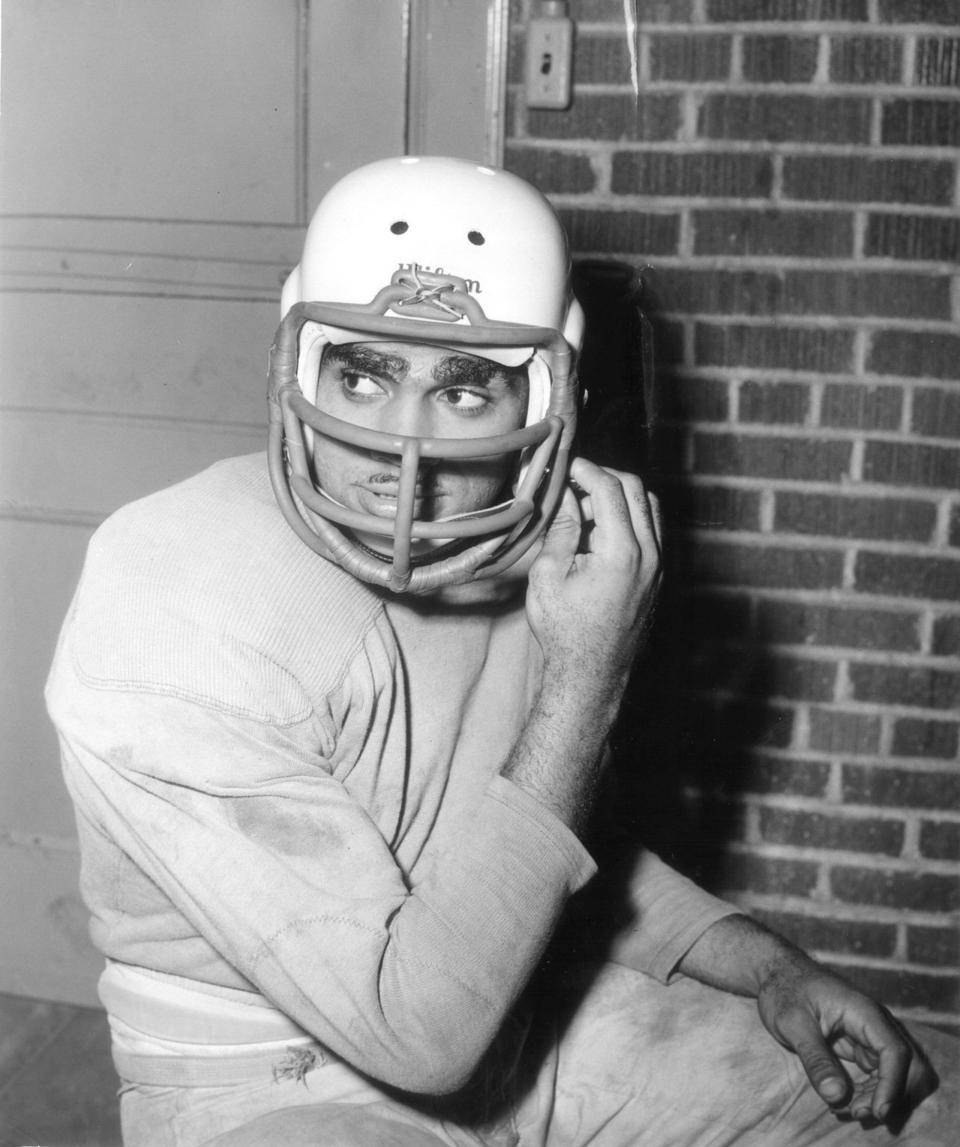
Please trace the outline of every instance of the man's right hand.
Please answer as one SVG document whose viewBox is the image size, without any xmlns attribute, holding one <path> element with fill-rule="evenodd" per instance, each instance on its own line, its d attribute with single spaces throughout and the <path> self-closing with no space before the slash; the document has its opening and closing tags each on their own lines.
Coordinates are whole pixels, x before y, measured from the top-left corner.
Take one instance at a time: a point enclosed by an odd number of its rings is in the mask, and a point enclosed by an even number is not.
<svg viewBox="0 0 960 1147">
<path fill-rule="evenodd" d="M 581 686 L 608 689 L 625 680 L 647 628 L 661 580 L 659 507 L 638 476 L 604 468 L 578 457 L 570 468 L 572 482 L 530 572 L 526 606 L 530 626 L 543 651 L 546 678 L 555 674 L 578 679 Z"/>
<path fill-rule="evenodd" d="M 541 648 L 544 661 L 540 689 L 521 737 L 502 773 L 530 793 L 579 833 L 585 828 L 592 805 L 605 744 L 617 714 L 633 661 L 647 628 L 660 583 L 660 528 L 657 504 L 637 476 L 605 469 L 580 458 L 571 467 L 572 488 L 568 491 L 529 574 L 526 608 L 530 627 Z"/>
</svg>

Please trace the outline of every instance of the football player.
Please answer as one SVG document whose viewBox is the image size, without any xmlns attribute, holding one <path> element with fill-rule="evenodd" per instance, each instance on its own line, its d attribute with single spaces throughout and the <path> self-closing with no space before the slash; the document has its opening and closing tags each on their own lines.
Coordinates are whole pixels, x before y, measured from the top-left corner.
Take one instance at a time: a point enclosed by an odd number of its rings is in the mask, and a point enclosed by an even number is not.
<svg viewBox="0 0 960 1147">
<path fill-rule="evenodd" d="M 660 577 L 658 508 L 639 477 L 575 457 L 582 312 L 570 289 L 566 237 L 548 201 L 515 175 L 459 160 L 409 157 L 375 163 L 346 176 L 321 202 L 282 297 L 282 322 L 270 357 L 268 454 L 232 460 L 118 512 L 96 533 L 50 680 L 49 699 L 82 838 L 84 894 L 106 965 L 99 988 L 111 1025 L 126 1147 L 275 1144 L 544 1144 L 857 1143 L 867 1122 L 882 1143 L 936 1084 L 915 1038 L 881 1008 L 778 937 L 643 852 L 626 881 L 627 921 L 606 952 L 590 950 L 605 880 L 587 849 L 608 737 L 652 612 Z M 929 1144 L 948 1125 L 937 1095 L 906 1126 Z"/>
</svg>

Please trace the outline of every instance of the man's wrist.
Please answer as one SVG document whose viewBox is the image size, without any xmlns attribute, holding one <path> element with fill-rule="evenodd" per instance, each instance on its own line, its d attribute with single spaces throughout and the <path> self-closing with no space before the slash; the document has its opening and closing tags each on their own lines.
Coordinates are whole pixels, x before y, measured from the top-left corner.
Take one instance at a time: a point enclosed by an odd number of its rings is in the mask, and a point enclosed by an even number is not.
<svg viewBox="0 0 960 1147">
<path fill-rule="evenodd" d="M 806 974 L 816 966 L 814 961 L 797 947 L 746 915 L 734 914 L 716 922 L 702 934 L 679 962 L 676 970 L 699 981 L 732 993 L 756 998 L 774 982 Z"/>
</svg>

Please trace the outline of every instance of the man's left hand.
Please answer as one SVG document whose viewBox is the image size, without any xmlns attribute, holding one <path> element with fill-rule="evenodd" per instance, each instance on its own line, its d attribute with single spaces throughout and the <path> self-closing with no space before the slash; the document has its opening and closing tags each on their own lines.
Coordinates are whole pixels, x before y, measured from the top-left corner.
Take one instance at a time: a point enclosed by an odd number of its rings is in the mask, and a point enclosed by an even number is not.
<svg viewBox="0 0 960 1147">
<path fill-rule="evenodd" d="M 814 1089 L 835 1112 L 870 1123 L 886 1122 L 910 1111 L 937 1087 L 936 1075 L 923 1053 L 904 1027 L 884 1008 L 799 952 L 790 952 L 773 965 L 756 997 L 761 1020 L 776 1040 L 799 1057 Z M 867 1075 L 854 1085 L 842 1061 L 855 1064 Z"/>
<path fill-rule="evenodd" d="M 897 1124 L 939 1085 L 937 1076 L 917 1042 L 888 1011 L 783 938 L 749 917 L 734 913 L 717 921 L 700 936 L 678 965 L 677 971 L 723 990 L 756 997 L 761 1020 L 776 1040 L 799 1057 L 815 1091 L 842 1118 Z M 843 1063 L 855 1064 L 862 1072 L 849 1073 Z"/>
</svg>

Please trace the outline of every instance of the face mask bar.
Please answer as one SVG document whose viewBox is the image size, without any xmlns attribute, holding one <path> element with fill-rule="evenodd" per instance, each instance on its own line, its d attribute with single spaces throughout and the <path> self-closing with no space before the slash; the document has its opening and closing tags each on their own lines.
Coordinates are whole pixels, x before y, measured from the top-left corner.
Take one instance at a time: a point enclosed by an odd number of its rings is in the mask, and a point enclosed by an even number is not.
<svg viewBox="0 0 960 1147">
<path fill-rule="evenodd" d="M 270 416 L 269 460 L 271 480 L 282 512 L 299 537 L 317 552 L 336 561 L 359 578 L 398 591 L 422 592 L 500 573 L 518 560 L 540 535 L 562 496 L 573 425 L 574 397 L 565 383 L 571 352 L 561 334 L 548 328 L 488 322 L 474 299 L 468 299 L 471 325 L 439 324 L 442 346 L 544 347 L 550 355 L 555 381 L 547 417 L 534 425 L 502 435 L 483 438 L 446 439 L 399 436 L 360 427 L 322 413 L 303 397 L 297 378 L 299 332 L 306 322 L 361 330 L 365 336 L 380 335 L 386 340 L 426 342 L 427 322 L 384 316 L 382 308 L 391 304 L 394 288 L 387 288 L 369 305 L 302 303 L 294 305 L 281 324 L 271 354 L 268 393 Z M 416 480 L 421 459 L 468 459 L 533 450 L 517 492 L 508 506 L 458 520 L 430 522 L 414 521 Z M 395 455 L 400 463 L 397 511 L 387 534 L 384 519 L 340 506 L 315 489 L 303 428 L 305 424 L 320 434 L 377 453 Z M 458 553 L 431 562 L 426 554 L 419 567 L 411 554 L 411 539 L 467 539 L 475 537 L 481 541 Z M 391 538 L 392 556 L 381 558 L 343 533 L 344 529 Z M 445 301 L 461 291 L 444 292 Z"/>
</svg>

